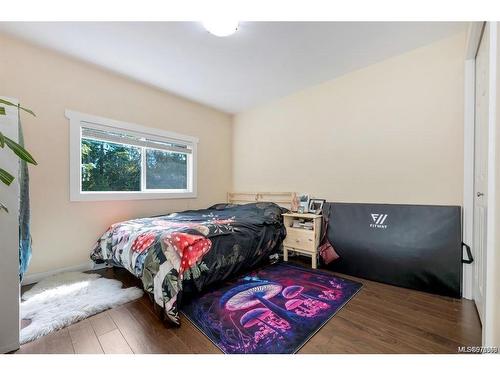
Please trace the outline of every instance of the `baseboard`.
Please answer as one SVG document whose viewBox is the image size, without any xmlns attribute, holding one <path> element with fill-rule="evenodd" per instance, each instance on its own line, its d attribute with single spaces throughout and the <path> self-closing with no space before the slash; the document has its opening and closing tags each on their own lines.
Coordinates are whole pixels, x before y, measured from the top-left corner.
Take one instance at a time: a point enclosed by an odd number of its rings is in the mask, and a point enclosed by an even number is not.
<svg viewBox="0 0 500 375">
<path fill-rule="evenodd" d="M 91 261 L 83 264 L 62 268 L 48 271 L 44 272 L 29 274 L 25 275 L 23 279 L 22 285 L 29 285 L 38 282 L 43 279 L 50 276 L 60 273 L 65 272 L 82 272 L 86 271 L 102 269 L 107 267 L 105 263 L 101 264 L 96 264 Z"/>
</svg>

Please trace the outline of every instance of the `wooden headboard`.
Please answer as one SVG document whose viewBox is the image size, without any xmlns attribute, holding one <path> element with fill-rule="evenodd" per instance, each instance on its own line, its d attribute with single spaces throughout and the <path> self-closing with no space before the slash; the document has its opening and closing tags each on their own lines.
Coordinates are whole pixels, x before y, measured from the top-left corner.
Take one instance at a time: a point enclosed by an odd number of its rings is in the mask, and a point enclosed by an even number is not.
<svg viewBox="0 0 500 375">
<path fill-rule="evenodd" d="M 293 201 L 296 196 L 296 192 L 250 192 L 246 193 L 238 192 L 227 192 L 227 202 L 233 204 L 242 204 L 260 202 L 272 202 L 276 204 L 285 208 L 290 209 Z"/>
</svg>

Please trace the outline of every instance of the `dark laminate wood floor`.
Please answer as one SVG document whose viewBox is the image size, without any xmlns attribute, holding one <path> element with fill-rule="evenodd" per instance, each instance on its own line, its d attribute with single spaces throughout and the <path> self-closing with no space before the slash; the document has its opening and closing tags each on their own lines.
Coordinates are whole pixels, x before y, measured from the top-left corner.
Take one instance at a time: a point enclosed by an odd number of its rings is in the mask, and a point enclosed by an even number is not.
<svg viewBox="0 0 500 375">
<path fill-rule="evenodd" d="M 457 346 L 477 346 L 481 344 L 481 327 L 474 304 L 467 300 L 456 300 L 355 278 L 350 276 L 343 276 L 351 279 L 361 281 L 364 285 L 363 289 L 301 349 L 298 353 L 457 353 Z M 173 327 L 163 322 L 155 315 L 152 303 L 146 295 L 137 300 L 101 313 L 30 343 L 24 345 L 15 353 L 222 353 L 194 326 L 183 316 L 181 327 Z M 121 280 L 125 286 L 139 285 L 138 281 L 125 270 L 117 269 L 100 270 L 104 276 Z"/>
</svg>

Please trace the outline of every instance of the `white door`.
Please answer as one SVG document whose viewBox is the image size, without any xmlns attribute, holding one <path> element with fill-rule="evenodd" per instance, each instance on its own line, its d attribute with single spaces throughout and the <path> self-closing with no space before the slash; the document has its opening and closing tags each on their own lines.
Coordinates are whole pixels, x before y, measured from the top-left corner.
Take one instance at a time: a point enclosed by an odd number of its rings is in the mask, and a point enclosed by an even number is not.
<svg viewBox="0 0 500 375">
<path fill-rule="evenodd" d="M 473 296 L 481 321 L 484 322 L 485 278 L 486 252 L 487 220 L 487 215 L 488 151 L 488 131 L 489 109 L 489 27 L 487 23 L 484 29 L 476 57 L 475 78 L 475 108 L 474 173 L 474 217 L 473 240 L 473 250 L 475 260 L 473 264 Z"/>
</svg>

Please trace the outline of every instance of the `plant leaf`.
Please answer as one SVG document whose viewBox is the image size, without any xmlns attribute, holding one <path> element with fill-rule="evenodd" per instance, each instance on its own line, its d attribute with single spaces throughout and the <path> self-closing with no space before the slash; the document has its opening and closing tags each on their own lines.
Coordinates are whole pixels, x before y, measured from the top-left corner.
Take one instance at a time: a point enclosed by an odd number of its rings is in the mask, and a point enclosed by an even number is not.
<svg viewBox="0 0 500 375">
<path fill-rule="evenodd" d="M 9 186 L 12 182 L 14 180 L 14 176 L 13 176 L 2 168 L 0 168 L 0 181 L 2 181 L 5 185 Z"/>
<path fill-rule="evenodd" d="M 20 109 L 30 114 L 35 117 L 36 117 L 36 114 L 31 110 L 27 108 L 20 106 L 19 107 Z"/>
<path fill-rule="evenodd" d="M 17 107 L 22 110 L 36 117 L 35 113 L 31 110 L 29 109 L 5 100 L 4 99 L 0 99 L 0 103 L 11 106 Z M 1 109 L 3 109 L 3 113 L 0 111 L 0 115 L 1 114 L 5 114 L 5 108 L 0 108 Z"/>
<path fill-rule="evenodd" d="M 13 103 L 3 99 L 0 99 L 0 103 L 11 106 L 13 106 L 17 107 L 17 105 Z"/>
<path fill-rule="evenodd" d="M 4 206 L 1 202 L 0 204 L 0 211 L 3 210 L 8 213 L 9 212 L 6 206 Z"/>
<path fill-rule="evenodd" d="M 12 140 L 9 138 L 4 136 L 5 143 L 18 157 L 27 162 L 34 165 L 37 165 L 37 163 L 30 153 L 17 143 Z"/>
<path fill-rule="evenodd" d="M 5 109 L 4 107 L 0 107 L 0 115 L 5 115 L 6 114 Z"/>
<path fill-rule="evenodd" d="M 1 131 L 0 134 L 0 148 L 3 148 L 5 144 L 5 140 L 3 135 Z"/>
</svg>

